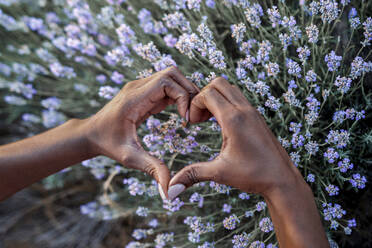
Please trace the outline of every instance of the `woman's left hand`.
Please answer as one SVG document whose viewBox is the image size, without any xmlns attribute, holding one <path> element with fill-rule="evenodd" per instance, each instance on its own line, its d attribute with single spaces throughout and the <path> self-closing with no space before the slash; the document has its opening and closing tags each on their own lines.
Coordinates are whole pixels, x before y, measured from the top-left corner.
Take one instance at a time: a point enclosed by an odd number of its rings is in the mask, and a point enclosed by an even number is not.
<svg viewBox="0 0 372 248">
<path fill-rule="evenodd" d="M 161 186 L 159 188 L 162 198 L 168 197 L 167 193 L 170 176 L 169 170 L 163 162 L 147 153 L 143 148 L 137 135 L 136 128 L 151 115 L 158 113 L 165 109 L 169 105 L 175 103 L 181 116 L 188 120 L 188 110 L 191 97 L 199 92 L 199 88 L 185 77 L 178 68 L 173 66 L 156 73 L 146 78 L 133 81 L 126 84 L 116 96 L 97 113 L 93 116 L 85 120 L 88 125 L 88 138 L 91 149 L 94 155 L 105 155 L 117 161 L 127 167 L 141 170 L 154 177 Z"/>
</svg>

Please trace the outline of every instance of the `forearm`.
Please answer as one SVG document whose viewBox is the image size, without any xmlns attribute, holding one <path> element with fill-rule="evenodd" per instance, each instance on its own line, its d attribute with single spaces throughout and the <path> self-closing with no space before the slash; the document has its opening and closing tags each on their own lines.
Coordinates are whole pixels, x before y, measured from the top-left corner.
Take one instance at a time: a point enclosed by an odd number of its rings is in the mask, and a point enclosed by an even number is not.
<svg viewBox="0 0 372 248">
<path fill-rule="evenodd" d="M 62 125 L 43 133 L 23 140 L 6 145 L 0 146 L 0 200 L 5 198 L 25 187 L 69 166 L 94 156 L 90 151 L 89 144 L 86 138 L 84 124 L 84 120 L 73 119 L 67 122 Z"/>
<path fill-rule="evenodd" d="M 282 248 L 294 247 L 299 248 L 306 247 L 329 248 L 329 244 L 326 237 L 314 199 L 311 189 L 301 177 L 296 182 L 296 183 L 285 188 L 279 188 L 274 190 L 267 195 L 265 197 L 279 243 Z"/>
</svg>

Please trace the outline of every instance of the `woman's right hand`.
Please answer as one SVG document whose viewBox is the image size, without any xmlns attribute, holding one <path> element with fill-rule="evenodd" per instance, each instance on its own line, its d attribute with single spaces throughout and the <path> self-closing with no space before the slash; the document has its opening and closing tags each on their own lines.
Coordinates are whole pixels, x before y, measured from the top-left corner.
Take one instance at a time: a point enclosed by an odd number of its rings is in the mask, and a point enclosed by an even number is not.
<svg viewBox="0 0 372 248">
<path fill-rule="evenodd" d="M 190 122 L 193 123 L 204 121 L 210 117 L 210 112 L 214 115 L 222 129 L 223 142 L 220 153 L 213 161 L 196 163 L 184 168 L 175 175 L 171 180 L 169 186 L 169 197 L 174 198 L 187 187 L 201 181 L 214 181 L 218 183 L 229 185 L 240 189 L 245 192 L 258 193 L 264 195 L 269 194 L 272 190 L 277 188 L 291 186 L 295 183 L 301 183 L 306 184 L 298 170 L 293 164 L 287 153 L 270 130 L 261 115 L 248 101 L 237 87 L 230 84 L 224 78 L 220 77 L 215 79 L 207 86 L 192 100 L 190 108 Z"/>
<path fill-rule="evenodd" d="M 210 117 L 209 111 L 215 116 L 222 129 L 223 142 L 219 156 L 212 161 L 193 164 L 182 169 L 171 179 L 168 192 L 169 198 L 173 199 L 185 189 L 195 183 L 202 181 L 214 181 L 218 183 L 229 185 L 247 192 L 260 194 L 265 198 L 275 230 L 280 247 L 323 248 L 329 248 L 329 246 L 311 190 L 302 177 L 300 173 L 291 161 L 287 153 L 270 130 L 262 117 L 258 112 L 247 100 L 237 87 L 231 85 L 224 78 L 216 78 L 192 100 L 190 111 L 190 122 L 197 122 L 203 121 Z"/>
</svg>

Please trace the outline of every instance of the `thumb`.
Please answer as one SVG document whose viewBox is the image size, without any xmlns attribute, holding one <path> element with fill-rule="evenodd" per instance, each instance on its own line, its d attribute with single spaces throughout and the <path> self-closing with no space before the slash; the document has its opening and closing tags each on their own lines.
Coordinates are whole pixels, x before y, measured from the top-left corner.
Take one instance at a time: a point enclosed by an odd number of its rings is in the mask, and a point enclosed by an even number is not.
<svg viewBox="0 0 372 248">
<path fill-rule="evenodd" d="M 133 149 L 126 149 L 126 154 L 122 162 L 124 166 L 129 167 L 134 169 L 138 169 L 146 173 L 154 178 L 158 183 L 158 187 L 159 193 L 163 200 L 168 199 L 168 186 L 170 179 L 170 172 L 167 166 L 160 160 L 152 156 L 141 147 L 139 149 L 131 147 Z"/>
<path fill-rule="evenodd" d="M 199 182 L 206 181 L 217 181 L 219 176 L 218 175 L 218 161 L 214 160 L 215 161 L 195 163 L 185 167 L 177 173 L 171 180 L 169 184 L 168 195 L 170 200 L 174 199 L 187 188 Z"/>
</svg>

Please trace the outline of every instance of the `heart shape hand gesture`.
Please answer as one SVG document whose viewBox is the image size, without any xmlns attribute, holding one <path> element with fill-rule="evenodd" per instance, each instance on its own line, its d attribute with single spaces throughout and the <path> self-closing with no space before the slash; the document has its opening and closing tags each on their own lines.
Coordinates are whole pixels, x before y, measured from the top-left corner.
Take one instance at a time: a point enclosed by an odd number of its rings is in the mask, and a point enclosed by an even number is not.
<svg viewBox="0 0 372 248">
<path fill-rule="evenodd" d="M 269 129 L 260 114 L 247 100 L 237 87 L 230 84 L 222 77 L 216 78 L 201 91 L 194 84 L 184 77 L 176 67 L 170 67 L 149 77 L 130 82 L 100 111 L 89 119 L 91 130 L 89 138 L 96 155 L 102 154 L 114 159 L 127 167 L 141 170 L 154 177 L 159 184 L 159 190 L 163 199 L 168 198 L 172 200 L 186 188 L 198 182 L 210 180 L 235 187 L 244 191 L 264 194 L 276 187 L 292 183 L 291 180 L 301 175 L 293 165 L 286 152 Z M 219 156 L 212 161 L 193 164 L 182 169 L 171 180 L 168 168 L 158 159 L 150 155 L 142 148 L 135 129 L 151 115 L 161 112 L 167 105 L 175 103 L 181 116 L 193 123 L 201 122 L 215 116 L 222 129 L 223 143 Z M 193 99 L 189 99 L 191 95 L 196 95 Z"/>
</svg>

